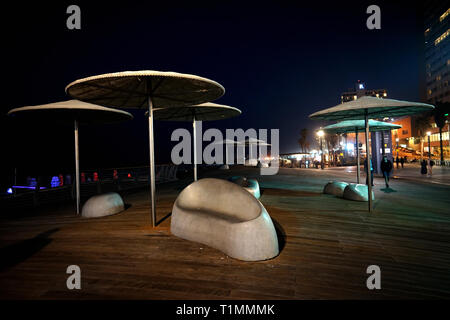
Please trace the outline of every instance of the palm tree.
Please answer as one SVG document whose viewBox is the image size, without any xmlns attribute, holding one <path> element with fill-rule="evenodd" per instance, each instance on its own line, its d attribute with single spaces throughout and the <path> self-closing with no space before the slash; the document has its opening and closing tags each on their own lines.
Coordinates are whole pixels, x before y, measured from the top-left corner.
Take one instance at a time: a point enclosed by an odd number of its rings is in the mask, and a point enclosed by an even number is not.
<svg viewBox="0 0 450 320">
<path fill-rule="evenodd" d="M 415 118 L 415 125 L 417 129 L 421 142 L 421 162 L 423 159 L 423 153 L 424 147 L 423 147 L 426 135 L 427 130 L 429 130 L 430 126 L 430 115 L 429 113 L 425 113 Z M 428 151 L 431 152 L 431 150 Z"/>
<path fill-rule="evenodd" d="M 306 153 L 308 148 L 309 148 L 308 137 L 308 130 L 307 128 L 303 128 L 300 132 L 300 137 L 298 140 L 298 142 L 300 146 L 302 153 Z"/>
<path fill-rule="evenodd" d="M 443 150 L 442 131 L 445 126 L 445 122 L 446 118 L 445 114 L 448 114 L 449 112 L 450 107 L 450 103 L 446 102 L 437 102 L 435 105 L 434 114 L 434 118 L 436 125 L 439 129 L 440 151 L 441 164 L 442 162 L 443 164 L 444 158 Z"/>
</svg>

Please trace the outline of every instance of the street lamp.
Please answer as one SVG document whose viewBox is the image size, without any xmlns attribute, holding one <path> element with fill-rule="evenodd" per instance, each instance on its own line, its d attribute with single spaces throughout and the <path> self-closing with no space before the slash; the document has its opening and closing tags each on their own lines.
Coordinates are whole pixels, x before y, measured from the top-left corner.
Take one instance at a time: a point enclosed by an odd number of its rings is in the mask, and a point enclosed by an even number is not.
<svg viewBox="0 0 450 320">
<path fill-rule="evenodd" d="M 431 162 L 431 153 L 430 140 L 431 132 L 429 131 L 427 132 L 428 140 L 429 158 Z"/>
<path fill-rule="evenodd" d="M 324 131 L 323 130 L 319 130 L 317 133 L 318 136 L 320 141 L 321 160 L 321 169 L 324 169 L 324 159 L 322 145 L 322 139 L 324 135 Z"/>
</svg>

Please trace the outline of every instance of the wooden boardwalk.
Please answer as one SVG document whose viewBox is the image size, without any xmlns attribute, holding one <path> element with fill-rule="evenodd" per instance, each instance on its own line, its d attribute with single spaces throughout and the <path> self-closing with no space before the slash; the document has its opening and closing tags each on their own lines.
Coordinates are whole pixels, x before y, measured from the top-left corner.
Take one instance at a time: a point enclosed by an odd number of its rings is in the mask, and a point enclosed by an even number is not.
<svg viewBox="0 0 450 320">
<path fill-rule="evenodd" d="M 126 203 L 131 205 L 124 213 L 108 217 L 90 220 L 74 216 L 70 207 L 64 207 L 16 219 L 7 218 L 0 220 L 0 298 L 5 299 L 260 299 L 360 299 L 401 298 L 450 298 L 450 207 L 449 186 L 419 184 L 399 180 L 391 183 L 396 192 L 387 194 L 380 190 L 380 180 L 376 180 L 375 213 L 366 213 L 366 204 L 348 201 L 321 194 L 321 188 L 333 173 L 283 168 L 278 176 L 259 176 L 263 194 L 261 199 L 276 224 L 282 250 L 279 256 L 272 260 L 260 262 L 243 262 L 228 257 L 218 250 L 177 238 L 170 234 L 170 212 L 177 194 L 183 186 L 183 182 L 164 184 L 158 190 L 158 219 L 165 218 L 156 229 L 149 228 L 150 220 L 148 192 L 141 192 L 125 196 Z M 366 267 L 373 264 L 380 266 L 382 274 L 382 289 L 374 292 L 366 288 Z M 82 290 L 68 290 L 66 286 L 66 267 L 74 264 L 81 267 Z M 240 168 L 226 174 L 256 176 L 258 171 Z M 211 175 L 225 175 L 211 171 Z"/>
</svg>

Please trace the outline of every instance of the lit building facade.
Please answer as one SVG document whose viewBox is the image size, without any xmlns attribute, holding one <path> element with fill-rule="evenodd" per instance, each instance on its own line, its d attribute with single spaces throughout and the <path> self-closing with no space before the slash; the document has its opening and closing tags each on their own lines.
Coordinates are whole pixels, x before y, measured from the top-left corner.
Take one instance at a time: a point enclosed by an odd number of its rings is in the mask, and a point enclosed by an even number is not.
<svg viewBox="0 0 450 320">
<path fill-rule="evenodd" d="M 431 103 L 435 103 L 439 101 L 444 102 L 450 102 L 450 89 L 449 85 L 450 75 L 450 8 L 447 1 L 426 1 L 424 8 L 424 30 L 425 46 L 424 50 L 425 58 L 426 99 Z"/>
<path fill-rule="evenodd" d="M 371 96 L 383 98 L 387 97 L 387 90 L 385 89 L 367 89 L 365 88 L 365 84 L 359 80 L 355 83 L 355 85 L 354 89 L 350 89 L 346 92 L 343 92 L 341 96 L 341 103 L 348 102 L 354 100 L 363 96 Z"/>
</svg>

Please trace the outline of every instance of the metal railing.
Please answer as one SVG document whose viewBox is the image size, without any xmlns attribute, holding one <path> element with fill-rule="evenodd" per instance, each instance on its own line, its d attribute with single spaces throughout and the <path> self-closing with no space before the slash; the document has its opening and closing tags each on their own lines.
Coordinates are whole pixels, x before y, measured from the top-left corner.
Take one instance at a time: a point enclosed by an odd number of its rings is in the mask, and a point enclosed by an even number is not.
<svg viewBox="0 0 450 320">
<path fill-rule="evenodd" d="M 96 169 L 80 170 L 80 188 L 81 198 L 86 199 L 93 195 L 108 192 L 126 192 L 130 190 L 149 187 L 149 167 L 128 167 L 126 168 Z M 35 207 L 43 205 L 62 203 L 71 201 L 75 199 L 75 181 L 72 174 L 62 175 L 63 180 L 59 186 L 53 187 L 45 185 L 45 189 L 42 189 L 41 179 L 37 178 L 37 184 L 33 189 L 29 189 L 18 193 L 14 192 L 0 198 L 0 209 L 17 208 L 24 208 Z M 156 165 L 156 183 L 158 184 L 177 180 L 178 165 Z M 61 178 L 61 175 L 55 177 Z"/>
</svg>

